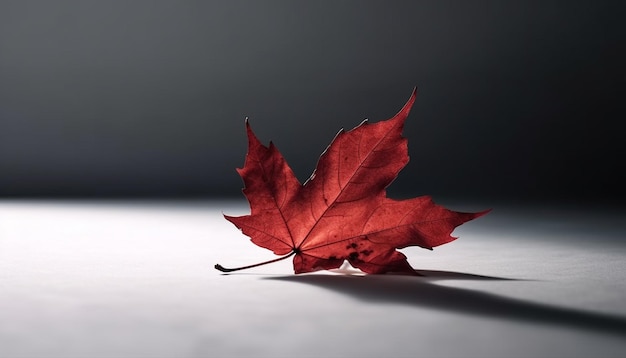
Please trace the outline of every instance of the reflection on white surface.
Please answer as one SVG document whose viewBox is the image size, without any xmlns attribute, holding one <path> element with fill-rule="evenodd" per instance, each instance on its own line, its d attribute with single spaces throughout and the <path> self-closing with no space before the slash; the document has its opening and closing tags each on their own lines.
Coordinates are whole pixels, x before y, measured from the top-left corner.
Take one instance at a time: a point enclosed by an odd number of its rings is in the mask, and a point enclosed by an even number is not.
<svg viewBox="0 0 626 358">
<path fill-rule="evenodd" d="M 614 213 L 601 216 L 555 210 L 531 216 L 507 207 L 460 227 L 455 234 L 461 239 L 433 250 L 405 249 L 413 266 L 424 270 L 426 277 L 369 276 L 342 276 L 326 272 L 294 277 L 289 260 L 226 276 L 212 268 L 216 262 L 233 267 L 274 258 L 271 252 L 255 246 L 222 217 L 222 212 L 232 215 L 247 214 L 247 207 L 239 202 L 157 202 L 149 203 L 0 201 L 0 357 L 140 356 L 145 357 L 332 356 L 501 356 L 621 356 L 626 348 L 626 335 L 619 330 L 626 326 L 626 246 L 622 220 Z M 480 275 L 513 280 L 487 279 L 471 275 Z"/>
</svg>

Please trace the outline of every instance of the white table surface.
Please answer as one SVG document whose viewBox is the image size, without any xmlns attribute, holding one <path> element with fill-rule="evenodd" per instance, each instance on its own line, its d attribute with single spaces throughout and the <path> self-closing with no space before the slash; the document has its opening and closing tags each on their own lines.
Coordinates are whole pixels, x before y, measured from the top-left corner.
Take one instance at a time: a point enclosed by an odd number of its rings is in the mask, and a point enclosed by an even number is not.
<svg viewBox="0 0 626 358">
<path fill-rule="evenodd" d="M 425 277 L 370 276 L 329 272 L 293 276 L 290 260 L 228 275 L 215 271 L 212 265 L 237 266 L 275 258 L 271 252 L 257 247 L 221 216 L 223 212 L 234 216 L 249 212 L 243 201 L 155 202 L 1 200 L 0 205 L 0 357 L 488 357 L 623 357 L 626 353 L 626 219 L 623 212 L 547 207 L 521 207 L 494 205 L 492 213 L 462 226 L 454 232 L 461 239 L 430 251 L 417 248 L 404 249 L 412 265 L 421 270 Z M 478 205 L 445 205 L 457 210 L 482 210 Z"/>
</svg>

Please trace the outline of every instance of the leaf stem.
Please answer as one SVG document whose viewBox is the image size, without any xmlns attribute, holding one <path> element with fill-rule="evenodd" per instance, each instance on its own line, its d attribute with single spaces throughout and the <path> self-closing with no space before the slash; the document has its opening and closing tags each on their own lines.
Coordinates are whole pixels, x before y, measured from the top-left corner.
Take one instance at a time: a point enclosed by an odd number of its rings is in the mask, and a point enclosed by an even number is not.
<svg viewBox="0 0 626 358">
<path fill-rule="evenodd" d="M 282 257 L 259 263 L 235 268 L 226 268 L 220 265 L 221 264 L 217 264 L 213 267 L 218 270 L 222 272 L 230 272 L 247 269 L 256 267 L 276 262 L 286 259 L 294 255 L 297 251 L 295 250 Z"/>
</svg>

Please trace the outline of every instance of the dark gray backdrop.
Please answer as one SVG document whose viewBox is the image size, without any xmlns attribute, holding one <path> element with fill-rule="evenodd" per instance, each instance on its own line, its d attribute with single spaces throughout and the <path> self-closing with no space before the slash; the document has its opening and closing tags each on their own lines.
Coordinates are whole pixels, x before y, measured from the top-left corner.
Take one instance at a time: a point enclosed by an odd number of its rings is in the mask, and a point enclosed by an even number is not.
<svg viewBox="0 0 626 358">
<path fill-rule="evenodd" d="M 262 141 L 274 141 L 302 180 L 308 177 L 318 157 L 340 127 L 351 128 L 367 117 L 373 121 L 389 118 L 403 105 L 415 85 L 419 89 L 418 99 L 404 131 L 409 140 L 410 163 L 389 189 L 397 197 L 430 194 L 437 196 L 520 200 L 524 198 L 611 201 L 623 200 L 623 131 L 618 127 L 625 118 L 625 7 L 623 1 L 110 1 L 0 1 L 0 6 L 0 196 L 74 196 L 97 197 L 128 196 L 240 196 L 241 182 L 234 169 L 243 164 L 246 148 L 244 119 L 247 115 Z"/>
</svg>

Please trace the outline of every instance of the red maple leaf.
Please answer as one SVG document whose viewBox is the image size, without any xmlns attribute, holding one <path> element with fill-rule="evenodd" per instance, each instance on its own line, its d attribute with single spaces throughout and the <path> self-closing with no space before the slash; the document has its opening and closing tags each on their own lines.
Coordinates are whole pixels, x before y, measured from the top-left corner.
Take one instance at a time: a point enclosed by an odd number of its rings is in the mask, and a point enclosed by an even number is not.
<svg viewBox="0 0 626 358">
<path fill-rule="evenodd" d="M 262 145 L 252 131 L 247 120 L 248 152 L 243 169 L 237 169 L 245 184 L 243 191 L 251 206 L 251 214 L 239 217 L 225 216 L 257 245 L 284 256 L 267 262 L 228 270 L 219 264 L 214 267 L 221 271 L 228 272 L 278 261 L 293 256 L 294 272 L 300 273 L 337 268 L 346 260 L 353 266 L 367 273 L 376 274 L 390 272 L 414 273 L 405 256 L 396 249 L 414 246 L 430 249 L 457 239 L 451 235 L 455 227 L 489 212 L 465 213 L 452 211 L 434 203 L 428 195 L 405 200 L 395 200 L 386 197 L 385 189 L 396 177 L 409 160 L 406 140 L 401 134 L 405 120 L 415 100 L 416 90 L 400 111 L 390 119 L 371 124 L 366 121 L 348 132 L 341 130 L 321 156 L 313 173 L 304 185 L 300 183 L 277 148 L 270 142 L 269 147 Z"/>
</svg>

